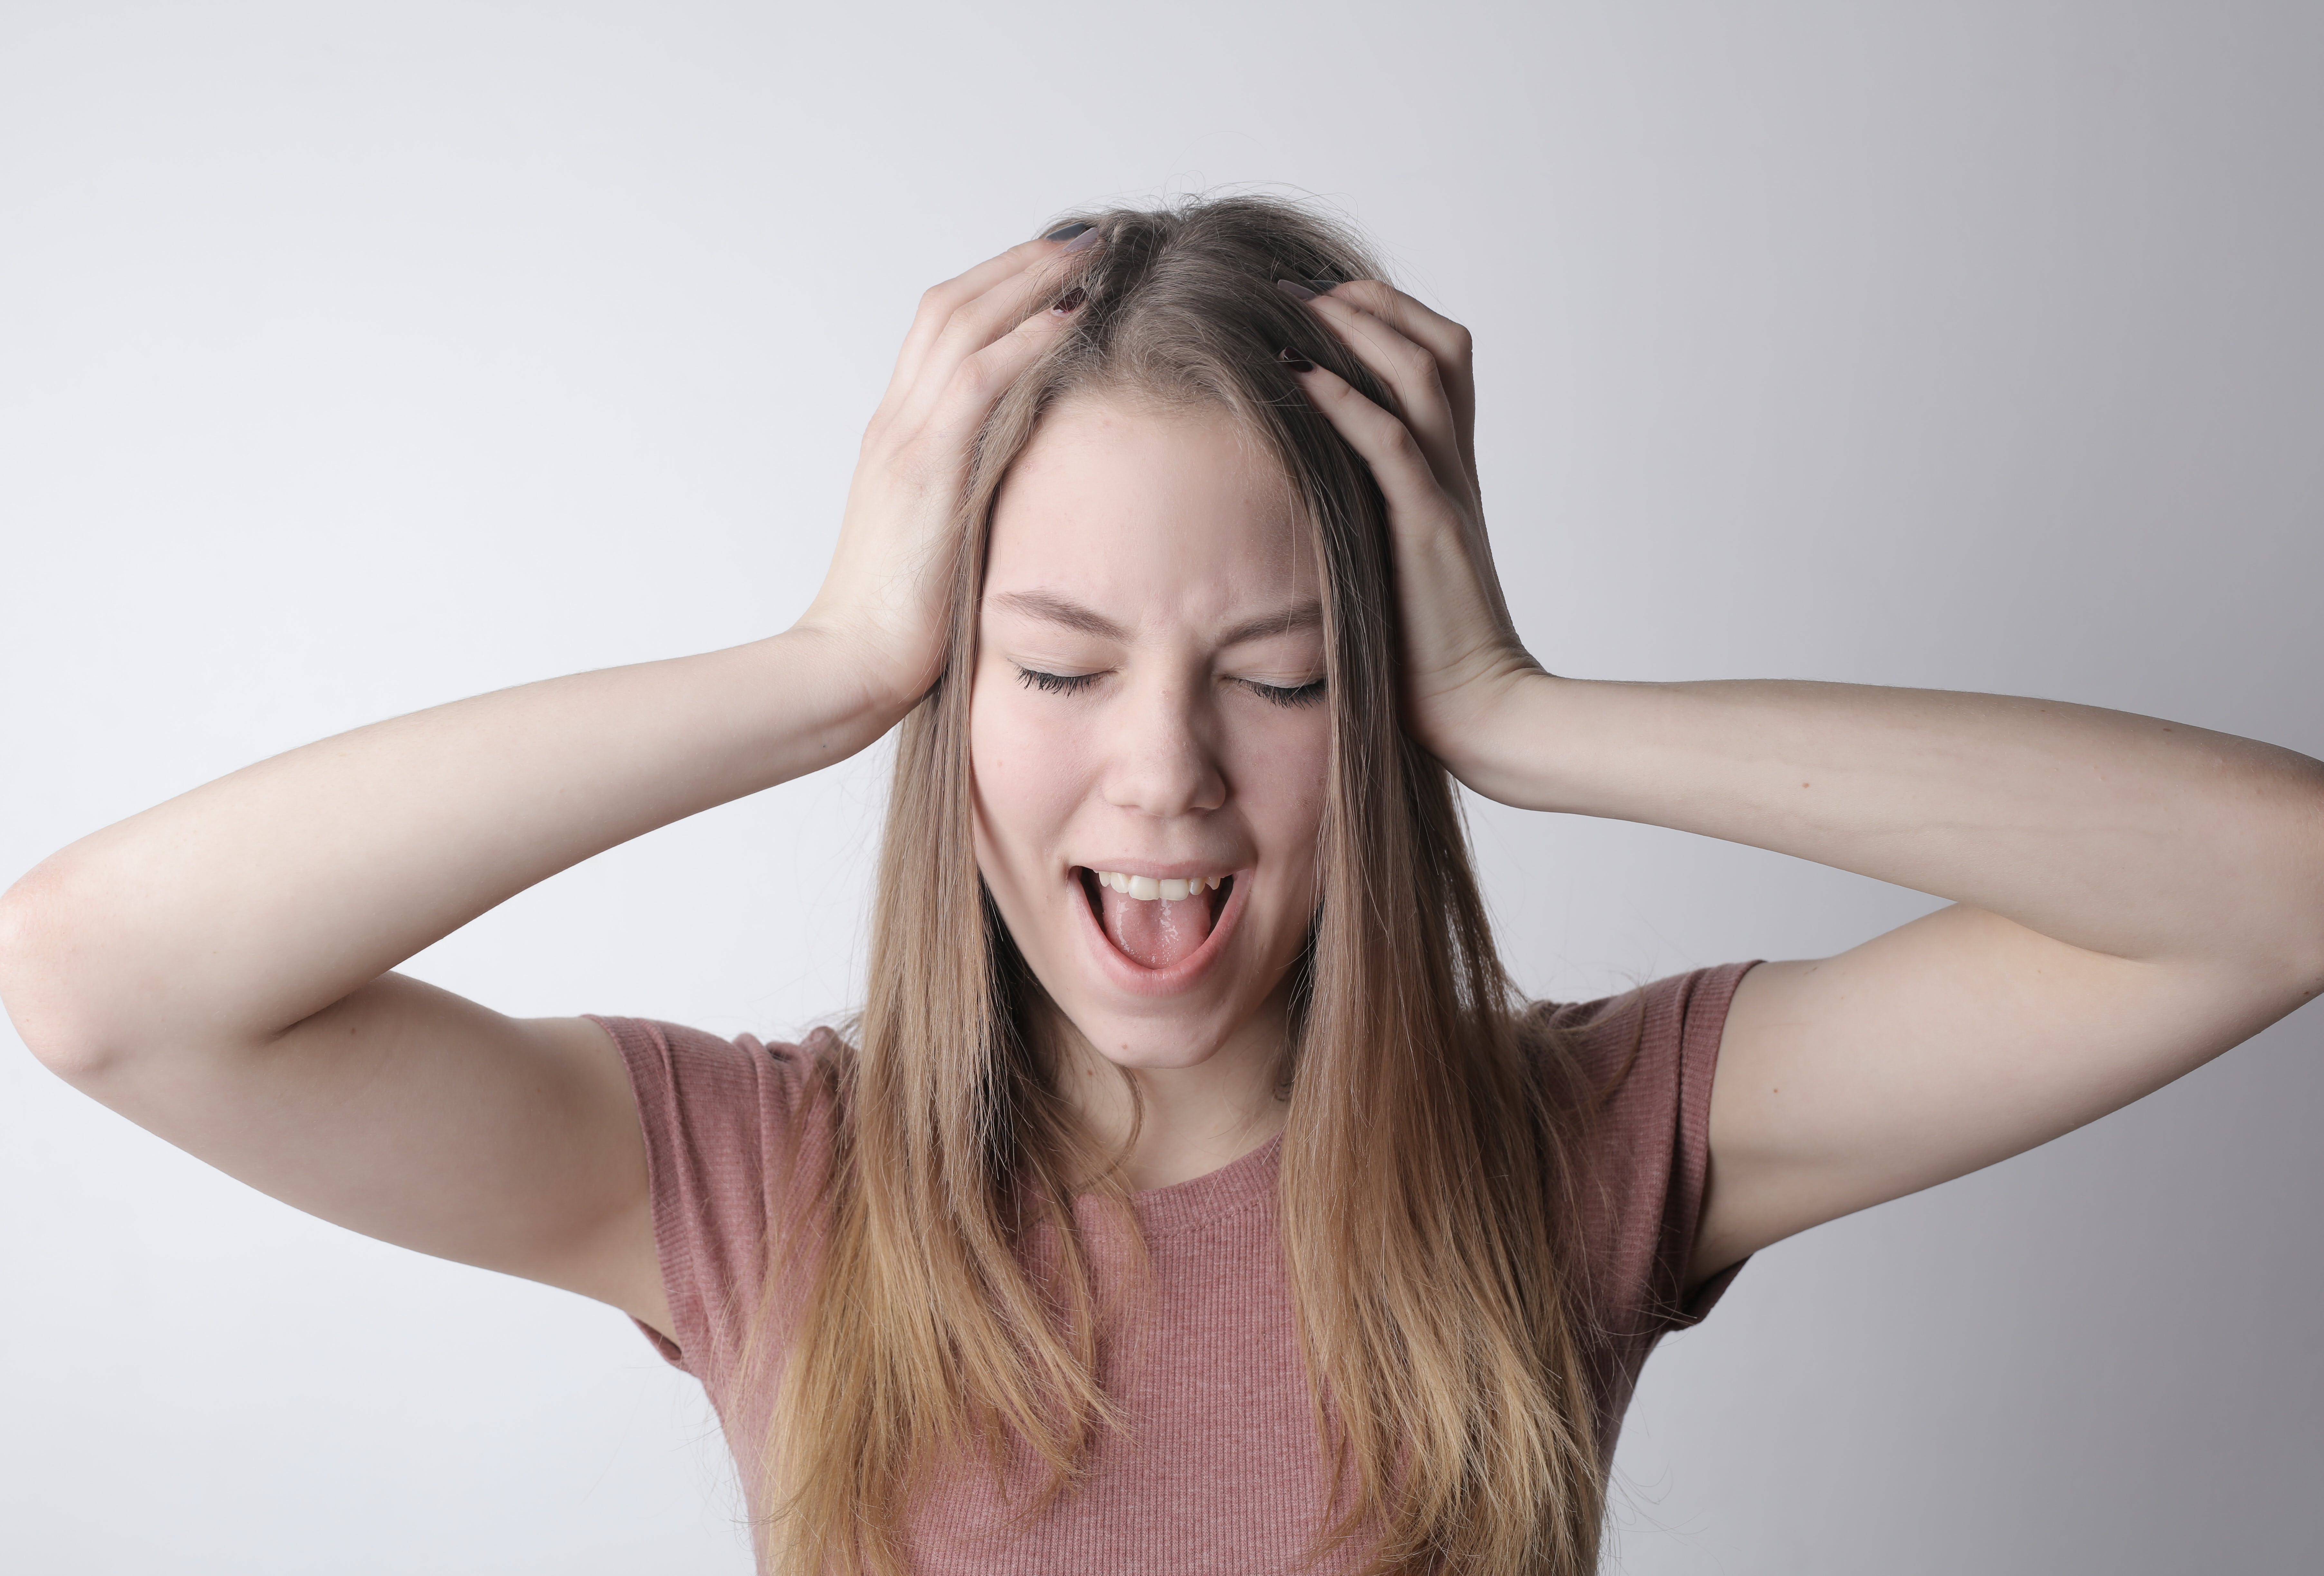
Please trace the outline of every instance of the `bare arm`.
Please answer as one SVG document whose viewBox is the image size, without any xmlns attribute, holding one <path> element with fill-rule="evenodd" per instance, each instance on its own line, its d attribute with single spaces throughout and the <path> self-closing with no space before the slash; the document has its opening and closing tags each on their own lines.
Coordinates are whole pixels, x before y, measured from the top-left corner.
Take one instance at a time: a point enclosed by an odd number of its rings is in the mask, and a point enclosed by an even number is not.
<svg viewBox="0 0 2324 1576">
<path fill-rule="evenodd" d="M 1647 821 L 1796 855 L 1954 900 L 1948 907 L 1829 960 L 1765 964 L 1744 978 L 1728 1017 L 1711 1109 L 1713 1179 L 1694 1265 L 1698 1278 L 1805 1227 L 1958 1176 L 2041 1144 L 2157 1089 L 2324 992 L 2324 766 L 2304 756 L 2244 739 L 2116 711 L 2000 697 L 1795 682 L 1640 685 L 1579 682 L 1533 672 L 1513 680 L 1458 771 L 1481 791 L 1521 805 Z"/>
<path fill-rule="evenodd" d="M 833 569 L 807 618 L 790 632 L 729 650 L 550 680 L 382 722 L 259 763 L 85 838 L 44 861 L 0 898 L 0 994 L 28 1047 L 60 1076 L 162 1137 L 294 1206 L 389 1241 L 579 1291 L 669 1329 L 651 1240 L 642 1138 L 624 1072 L 607 1036 L 583 1019 L 513 1020 L 389 970 L 533 883 L 641 833 L 845 758 L 890 727 L 935 676 L 957 487 L 974 433 L 995 395 L 1064 324 L 1036 309 L 1056 283 L 1058 245 L 1035 242 L 928 292 L 864 446 Z"/>
<path fill-rule="evenodd" d="M 81 839 L 36 867 L 7 895 L 0 987 L 26 1043 L 60 1075 L 146 1128 L 285 1201 L 378 1238 L 582 1291 L 665 1323 L 646 1214 L 642 1141 L 622 1068 L 603 1032 L 583 1019 L 516 1021 L 387 970 L 527 886 L 633 836 L 844 757 L 891 721 L 835 663 L 839 647 L 798 632 L 728 651 L 553 680 L 383 722 L 261 762 Z"/>
<path fill-rule="evenodd" d="M 1467 332 L 1378 282 L 1354 282 L 1313 303 L 1396 396 L 1400 421 L 1320 368 L 1300 375 L 1307 394 L 1370 461 L 1389 503 L 1403 618 L 1406 726 L 1471 788 L 1511 805 L 1648 822 L 1791 854 L 1952 899 L 1949 907 L 1831 960 L 1767 964 L 1744 977 L 1727 1019 L 1711 1106 L 1711 1187 L 1692 1269 L 1698 1280 L 1784 1235 L 2004 1159 L 2141 1098 L 2324 992 L 2324 765 L 2267 745 L 2121 712 L 2006 697 L 1784 681 L 1639 684 L 1582 681 L 1545 674 L 1517 644 L 1491 564 L 1471 445 L 1473 399 Z"/>
</svg>

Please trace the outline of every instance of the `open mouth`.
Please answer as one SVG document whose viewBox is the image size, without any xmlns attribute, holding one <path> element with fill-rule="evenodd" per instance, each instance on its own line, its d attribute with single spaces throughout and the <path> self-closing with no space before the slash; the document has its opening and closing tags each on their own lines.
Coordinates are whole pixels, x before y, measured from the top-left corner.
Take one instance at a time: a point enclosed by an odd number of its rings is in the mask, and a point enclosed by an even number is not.
<svg viewBox="0 0 2324 1576">
<path fill-rule="evenodd" d="M 1212 934 L 1232 894 L 1233 875 L 1167 879 L 1081 867 L 1076 873 L 1100 930 L 1123 956 L 1147 969 L 1167 969 L 1194 955 Z"/>
</svg>

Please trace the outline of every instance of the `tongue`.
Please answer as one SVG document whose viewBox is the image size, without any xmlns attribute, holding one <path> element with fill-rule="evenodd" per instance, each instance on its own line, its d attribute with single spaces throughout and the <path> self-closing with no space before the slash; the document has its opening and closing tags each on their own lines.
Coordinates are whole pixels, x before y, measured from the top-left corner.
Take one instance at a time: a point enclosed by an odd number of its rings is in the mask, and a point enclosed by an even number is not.
<svg viewBox="0 0 2324 1576">
<path fill-rule="evenodd" d="M 1139 901 L 1103 886 L 1099 888 L 1104 930 L 1120 951 L 1147 969 L 1163 969 L 1177 963 L 1198 950 L 1210 932 L 1213 922 L 1208 894 L 1178 901 Z"/>
</svg>

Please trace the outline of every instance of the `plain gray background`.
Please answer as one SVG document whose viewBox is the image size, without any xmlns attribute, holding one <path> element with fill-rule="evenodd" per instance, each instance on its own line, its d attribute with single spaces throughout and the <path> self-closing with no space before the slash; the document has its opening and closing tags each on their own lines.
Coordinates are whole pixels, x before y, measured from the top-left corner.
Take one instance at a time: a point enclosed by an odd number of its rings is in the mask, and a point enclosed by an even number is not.
<svg viewBox="0 0 2324 1576">
<path fill-rule="evenodd" d="M 1375 234 L 1408 285 L 1476 331 L 1487 505 L 1523 633 L 1556 672 L 1636 679 L 1775 675 L 2021 692 L 2151 712 L 2324 755 L 2316 608 L 2324 494 L 2324 14 L 2310 5 L 987 5 L 9 4 L 0 6 L 0 881 L 73 838 L 254 759 L 379 718 L 533 678 L 734 644 L 784 627 L 815 589 L 861 431 L 918 292 L 1077 203 L 1266 181 L 1323 196 Z M 2135 1108 L 1993 1171 L 1810 1233 L 1761 1255 L 1712 1320 L 1654 1358 L 1622 1442 L 1615 1565 L 1624 1573 L 2309 1571 L 2324 1450 L 2324 1359 L 2317 1355 L 2324 1019 L 2312 1008 Z M 744 1572 L 729 1466 L 702 1395 L 607 1308 L 338 1231 L 232 1182 L 70 1091 L 10 1043 L 0 1072 L 0 1563 L 21 1572 Z M 853 1000 L 884 764 L 875 756 L 665 830 L 547 883 L 415 960 L 410 971 L 514 1014 L 630 1013 L 777 1034 Z M 1671 832 L 1480 808 L 1475 830 L 1508 953 L 1528 989 L 1571 997 L 1705 962 L 1830 953 L 1929 908 L 1932 900 L 1822 868 Z"/>
</svg>

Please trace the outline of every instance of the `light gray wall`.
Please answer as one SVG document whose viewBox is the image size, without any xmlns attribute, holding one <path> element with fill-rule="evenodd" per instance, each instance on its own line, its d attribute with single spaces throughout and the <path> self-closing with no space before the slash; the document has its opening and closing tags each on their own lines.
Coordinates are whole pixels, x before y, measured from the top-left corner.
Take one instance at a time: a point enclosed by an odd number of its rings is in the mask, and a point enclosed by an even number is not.
<svg viewBox="0 0 2324 1576">
<path fill-rule="evenodd" d="M 1794 676 L 2015 691 L 2153 712 L 2324 755 L 2316 608 L 2324 494 L 2324 13 L 2309 5 L 145 5 L 14 0 L 0 10 L 0 880 L 75 837 L 260 756 L 391 714 L 540 676 L 738 643 L 783 626 L 816 583 L 859 433 L 917 292 L 1076 201 L 1266 180 L 1326 195 L 1374 231 L 1416 287 L 1477 332 L 1488 500 L 1519 622 L 1553 669 L 1613 677 Z M 2313 1570 L 2312 1492 L 2324 1475 L 2324 1360 L 2317 1356 L 2324 1020 L 2314 1008 L 2136 1108 L 1996 1170 L 1782 1244 L 1650 1367 L 1620 1454 L 1622 1572 L 2151 1572 Z M 742 1572 L 728 1468 L 701 1395 L 603 1307 L 340 1232 L 228 1182 L 69 1091 L 11 1046 L 0 1073 L 0 1564 L 26 1572 Z M 607 1010 L 772 1031 L 849 1001 L 881 780 L 871 761 L 670 828 L 545 884 L 416 960 L 412 971 L 518 1015 Z M 1483 809 L 1477 830 L 1511 959 L 1529 988 L 1567 997 L 1706 962 L 1833 951 L 1931 906 L 1915 894 L 1686 836 Z"/>
</svg>

